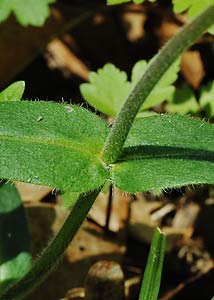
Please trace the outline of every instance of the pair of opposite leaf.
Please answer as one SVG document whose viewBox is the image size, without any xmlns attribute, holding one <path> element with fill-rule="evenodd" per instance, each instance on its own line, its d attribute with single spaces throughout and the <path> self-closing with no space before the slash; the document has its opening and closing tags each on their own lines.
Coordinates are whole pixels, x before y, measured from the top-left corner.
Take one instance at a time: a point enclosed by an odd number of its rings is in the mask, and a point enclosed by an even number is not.
<svg viewBox="0 0 214 300">
<path fill-rule="evenodd" d="M 29 270 L 31 266 L 31 256 L 29 252 L 29 238 L 24 210 L 22 202 L 14 185 L 10 183 L 0 184 L 0 212 L 1 216 L 0 221 L 0 287 L 0 293 L 4 293 L 7 289 L 26 274 Z M 165 248 L 165 235 L 156 229 L 146 269 L 148 274 L 144 277 L 140 299 L 145 299 L 156 300 L 158 295 L 161 278 L 161 273 L 163 264 L 163 260 Z M 20 81 L 13 84 L 0 93 L 0 102 L 17 101 L 21 100 L 24 90 L 24 82 Z M 72 206 L 71 197 L 75 200 L 79 193 L 67 193 L 68 197 L 68 206 Z M 71 106 L 65 107 L 67 111 L 72 112 Z M 42 120 L 39 117 L 39 122 Z"/>
<path fill-rule="evenodd" d="M 18 101 L 8 102 L 2 101 L 0 105 L 0 149 L 1 153 L 0 162 L 0 178 L 27 182 L 55 187 L 65 191 L 78 192 L 85 192 L 96 189 L 109 181 L 121 189 L 128 192 L 136 192 L 150 190 L 158 190 L 192 184 L 214 183 L 214 175 L 212 171 L 214 166 L 214 143 L 213 139 L 214 127 L 208 123 L 176 115 L 158 115 L 136 118 L 130 131 L 119 159 L 113 164 L 107 166 L 102 156 L 102 150 L 109 131 L 108 126 L 101 118 L 81 107 L 72 105 L 47 102 L 40 102 Z"/>
</svg>

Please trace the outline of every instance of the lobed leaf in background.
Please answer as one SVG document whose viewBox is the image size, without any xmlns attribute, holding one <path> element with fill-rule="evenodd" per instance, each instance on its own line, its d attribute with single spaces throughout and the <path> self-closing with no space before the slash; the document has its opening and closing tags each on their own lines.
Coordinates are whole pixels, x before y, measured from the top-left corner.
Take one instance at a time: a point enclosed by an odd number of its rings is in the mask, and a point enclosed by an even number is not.
<svg viewBox="0 0 214 300">
<path fill-rule="evenodd" d="M 176 13 L 181 13 L 187 11 L 188 11 L 188 16 L 191 18 L 196 16 L 197 15 L 207 7 L 212 4 L 214 4 L 214 0 L 203 0 L 205 1 L 197 0 L 172 0 L 173 4 L 173 11 Z M 107 0 L 107 4 L 110 5 L 112 5 L 124 3 L 131 2 L 131 1 L 137 4 L 140 4 L 144 2 L 144 0 Z M 209 33 L 214 34 L 214 26 L 212 26 L 208 31 Z M 148 0 L 151 2 L 155 2 L 157 0 Z"/>
<path fill-rule="evenodd" d="M 107 3 L 108 5 L 112 5 L 124 3 L 133 1 L 134 3 L 139 4 L 144 2 L 146 0 L 107 0 Z M 157 0 L 147 0 L 151 2 L 155 2 Z"/>
<path fill-rule="evenodd" d="M 214 126 L 208 123 L 186 117 L 175 115 L 156 115 L 156 116 L 140 118 L 136 119 L 125 143 L 123 153 L 116 164 L 113 166 L 111 171 L 113 184 L 125 191 L 133 193 L 142 191 L 157 190 L 194 184 L 214 184 L 214 142 L 213 138 L 214 132 Z"/>
<path fill-rule="evenodd" d="M 193 91 L 187 84 L 183 84 L 182 88 L 177 88 L 172 99 L 167 101 L 165 108 L 167 112 L 172 113 L 177 113 L 183 115 L 190 113 L 201 117 L 205 116 L 208 120 L 209 119 L 214 117 L 214 81 L 211 81 L 204 85 L 200 88 L 199 93 L 198 102 L 195 95 Z"/>
<path fill-rule="evenodd" d="M 65 191 L 82 192 L 93 190 L 101 186 L 108 176 L 108 172 L 105 168 L 100 158 L 100 154 L 105 140 L 109 130 L 105 122 L 92 113 L 81 107 L 47 102 L 36 102 L 22 101 L 20 102 L 0 102 L 0 150 L 1 154 L 0 159 L 0 178 L 3 178 L 56 187 Z"/>
<path fill-rule="evenodd" d="M 121 71 L 112 64 L 108 63 L 101 69 L 96 72 L 90 72 L 89 77 L 89 83 L 84 83 L 80 85 L 80 90 L 85 100 L 91 105 L 101 112 L 109 116 L 115 116 L 120 109 L 130 91 L 130 84 L 127 79 L 127 75 L 125 72 Z"/>
<path fill-rule="evenodd" d="M 181 115 L 185 115 L 189 113 L 195 114 L 199 113 L 200 109 L 200 107 L 194 94 L 191 88 L 185 83 L 181 87 L 176 89 L 173 96 L 168 102 L 165 107 L 167 112 L 172 113 L 177 113 Z"/>
<path fill-rule="evenodd" d="M 31 267 L 31 256 L 29 252 L 29 238 L 27 224 L 25 216 L 24 209 L 22 202 L 18 193 L 15 187 L 10 183 L 5 184 L 0 184 L 0 293 L 4 292 L 8 287 L 16 281 L 24 276 Z"/>
<path fill-rule="evenodd" d="M 175 91 L 175 86 L 174 88 L 173 83 L 177 80 L 178 76 L 178 73 L 180 69 L 180 59 L 177 59 L 165 73 L 156 85 L 141 107 L 141 111 L 147 110 L 159 104 L 165 100 L 171 100 Z M 132 90 L 136 84 L 145 72 L 149 66 L 149 65 L 150 64 L 143 60 L 141 60 L 135 64 L 132 70 L 131 85 Z"/>
<path fill-rule="evenodd" d="M 18 101 L 21 100 L 25 89 L 25 82 L 23 81 L 19 81 L 12 83 L 12 84 L 2 91 L 0 93 L 0 102 L 14 101 Z"/>
<path fill-rule="evenodd" d="M 191 18 L 197 15 L 204 9 L 209 6 L 209 5 L 214 4 L 214 0 L 202 0 L 204 1 L 198 0 L 173 0 L 173 9 L 175 13 L 181 13 L 187 10 L 188 10 L 188 16 Z M 212 26 L 209 30 L 210 33 L 214 34 L 214 26 Z"/>
<path fill-rule="evenodd" d="M 157 300 L 158 298 L 159 290 L 161 282 L 163 264 L 166 246 L 166 235 L 158 228 L 156 229 L 155 229 L 154 233 L 146 266 L 140 292 L 139 300 Z"/>
<path fill-rule="evenodd" d="M 200 91 L 200 95 L 199 102 L 201 108 L 206 112 L 206 116 L 207 118 L 211 118 L 214 117 L 214 81 L 212 81 L 203 86 L 202 87 Z"/>
<path fill-rule="evenodd" d="M 8 18 L 11 13 L 13 13 L 18 21 L 22 26 L 26 26 L 30 25 L 35 26 L 42 26 L 50 14 L 50 12 L 49 5 L 55 1 L 56 0 L 9 0 L 11 1 L 5 0 L 0 0 L 0 22 L 4 21 Z"/>
<path fill-rule="evenodd" d="M 87 102 L 101 112 L 109 116 L 114 117 L 118 113 L 130 92 L 150 65 L 144 60 L 139 60 L 134 66 L 132 70 L 131 81 L 127 81 L 128 75 L 123 71 L 121 71 L 112 64 L 108 63 L 101 69 L 96 72 L 91 72 L 89 78 L 89 83 L 84 83 L 80 85 L 80 90 L 82 95 Z M 141 109 L 143 111 L 155 106 L 165 100 L 170 100 L 173 96 L 175 88 L 172 84 L 175 82 L 178 76 L 180 60 L 179 58 L 168 70 L 162 77 L 144 103 Z"/>
</svg>

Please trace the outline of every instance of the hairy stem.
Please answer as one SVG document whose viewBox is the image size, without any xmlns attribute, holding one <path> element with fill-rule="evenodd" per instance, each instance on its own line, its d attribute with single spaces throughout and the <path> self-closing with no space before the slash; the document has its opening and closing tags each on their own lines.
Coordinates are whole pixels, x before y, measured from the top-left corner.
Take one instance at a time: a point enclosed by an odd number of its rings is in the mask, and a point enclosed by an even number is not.
<svg viewBox="0 0 214 300">
<path fill-rule="evenodd" d="M 155 85 L 164 73 L 175 60 L 180 55 L 184 49 L 191 45 L 193 41 L 197 38 L 213 23 L 214 9 L 213 4 L 194 20 L 187 25 L 173 38 L 169 41 L 152 62 L 148 69 L 129 96 L 122 109 L 116 119 L 106 142 L 103 152 L 103 157 L 106 163 L 110 164 L 116 161 L 120 154 L 125 140 L 135 117 L 141 106 Z M 15 300 L 22 299 L 27 295 L 46 278 L 56 263 L 62 255 L 83 221 L 98 195 L 97 191 L 84 196 L 80 196 L 76 204 L 70 213 L 60 231 L 43 253 L 39 259 L 35 262 L 31 270 L 18 282 L 2 295 L 0 295 L 0 300 Z"/>
<path fill-rule="evenodd" d="M 86 195 L 81 195 L 73 208 L 68 216 L 59 232 L 37 260 L 31 269 L 23 278 L 10 288 L 2 295 L 0 295 L 0 300 L 18 300 L 22 299 L 26 296 L 46 278 L 59 260 L 69 244 L 73 238 L 94 202 L 100 190 L 98 191 L 94 191 Z"/>
<path fill-rule="evenodd" d="M 158 82 L 162 76 L 170 66 L 181 54 L 188 47 L 208 28 L 214 23 L 214 5 L 211 5 L 192 21 L 186 25 L 172 38 L 171 38 L 150 63 L 147 70 L 131 92 L 118 115 L 117 116 L 104 146 L 103 151 L 103 160 L 108 164 L 114 163 L 118 158 L 121 153 L 124 143 L 135 118 L 140 108 L 154 87 Z"/>
</svg>

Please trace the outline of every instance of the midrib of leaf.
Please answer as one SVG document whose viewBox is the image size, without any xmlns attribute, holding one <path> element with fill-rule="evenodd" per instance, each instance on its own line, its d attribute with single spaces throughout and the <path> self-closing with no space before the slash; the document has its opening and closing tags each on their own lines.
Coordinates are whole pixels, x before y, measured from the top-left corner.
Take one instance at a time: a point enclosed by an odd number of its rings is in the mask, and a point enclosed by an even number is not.
<svg viewBox="0 0 214 300">
<path fill-rule="evenodd" d="M 119 158 L 118 162 L 130 160 L 134 160 L 149 159 L 153 158 L 154 159 L 162 158 L 166 159 L 168 158 L 194 160 L 210 161 L 214 161 L 214 151 L 205 150 L 203 149 L 181 148 L 169 146 L 151 146 L 145 145 L 147 146 L 138 146 L 127 148 L 125 148 L 123 153 L 121 157 Z M 160 154 L 160 150 L 165 150 L 165 152 L 161 153 Z M 170 154 L 170 150 L 174 152 Z M 149 153 L 145 153 L 149 151 L 151 152 Z M 152 149 L 154 151 L 151 153 Z M 138 153 L 136 152 L 139 151 Z"/>
<path fill-rule="evenodd" d="M 17 142 L 28 144 L 34 144 L 49 145 L 53 145 L 57 147 L 67 148 L 70 149 L 81 152 L 87 156 L 88 157 L 95 157 L 100 160 L 99 153 L 96 154 L 91 152 L 85 148 L 78 146 L 79 145 L 71 142 L 71 141 L 60 139 L 54 139 L 52 140 L 50 139 L 26 137 L 20 136 L 18 137 L 6 135 L 0 135 L 0 140 L 12 141 Z"/>
</svg>

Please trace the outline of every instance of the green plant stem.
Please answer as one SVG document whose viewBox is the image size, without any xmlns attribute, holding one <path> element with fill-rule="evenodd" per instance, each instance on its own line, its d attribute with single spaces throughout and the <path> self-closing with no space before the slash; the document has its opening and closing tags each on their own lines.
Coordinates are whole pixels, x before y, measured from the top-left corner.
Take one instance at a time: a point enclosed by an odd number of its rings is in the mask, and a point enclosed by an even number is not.
<svg viewBox="0 0 214 300">
<path fill-rule="evenodd" d="M 157 300 L 158 298 L 159 290 L 161 282 L 163 264 L 166 246 L 166 235 L 162 232 L 161 232 L 159 228 L 156 228 L 154 232 L 152 243 L 151 245 L 149 254 L 146 267 L 144 274 L 143 281 L 141 287 L 139 300 Z"/>
<path fill-rule="evenodd" d="M 68 216 L 59 232 L 37 260 L 34 264 L 30 271 L 19 281 L 9 289 L 2 295 L 0 295 L 0 300 L 18 300 L 22 299 L 26 296 L 45 279 L 59 260 L 69 244 L 73 238 L 94 202 L 100 190 L 98 191 L 94 191 L 86 195 L 81 195 L 78 200 L 76 204 L 71 211 Z"/>
<path fill-rule="evenodd" d="M 121 153 L 125 141 L 135 118 L 140 108 L 154 87 L 158 82 L 162 76 L 170 66 L 182 53 L 188 47 L 208 28 L 214 23 L 214 5 L 211 5 L 198 16 L 189 23 L 184 26 L 174 37 L 170 39 L 151 62 L 148 67 L 147 70 L 131 92 L 118 115 L 117 115 L 103 149 L 103 159 L 106 164 L 112 164 L 117 160 Z"/>
<path fill-rule="evenodd" d="M 138 111 L 152 89 L 164 73 L 175 60 L 180 55 L 184 49 L 191 45 L 195 39 L 199 37 L 213 22 L 214 10 L 213 4 L 194 20 L 187 25 L 173 38 L 169 41 L 152 62 L 148 69 L 129 96 L 122 109 L 116 119 L 106 142 L 103 152 L 103 157 L 106 163 L 110 164 L 116 161 L 120 154 L 124 143 L 134 119 Z M 30 271 L 18 282 L 2 295 L 0 295 L 0 300 L 15 300 L 22 299 L 27 295 L 46 278 L 56 263 L 62 255 L 83 221 L 98 195 L 98 190 L 85 196 L 81 196 L 72 210 L 58 234 L 35 263 Z"/>
</svg>

